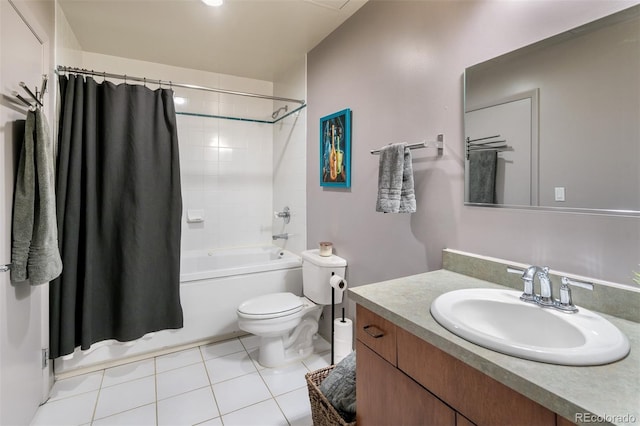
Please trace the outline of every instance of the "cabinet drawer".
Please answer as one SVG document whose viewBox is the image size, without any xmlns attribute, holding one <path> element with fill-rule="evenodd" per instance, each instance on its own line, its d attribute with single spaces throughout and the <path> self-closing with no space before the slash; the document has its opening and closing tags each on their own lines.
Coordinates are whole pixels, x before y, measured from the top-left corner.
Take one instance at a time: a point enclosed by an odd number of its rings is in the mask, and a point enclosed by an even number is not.
<svg viewBox="0 0 640 426">
<path fill-rule="evenodd" d="M 398 349 L 398 368 L 404 372 L 467 418 L 477 425 L 555 425 L 556 421 L 555 414 L 537 403 L 451 356 L 430 344 L 402 329 L 397 329 Z"/>
<path fill-rule="evenodd" d="M 357 305 L 356 318 L 356 338 L 393 365 L 397 365 L 396 350 L 396 326 L 383 318 L 360 305 Z"/>
</svg>

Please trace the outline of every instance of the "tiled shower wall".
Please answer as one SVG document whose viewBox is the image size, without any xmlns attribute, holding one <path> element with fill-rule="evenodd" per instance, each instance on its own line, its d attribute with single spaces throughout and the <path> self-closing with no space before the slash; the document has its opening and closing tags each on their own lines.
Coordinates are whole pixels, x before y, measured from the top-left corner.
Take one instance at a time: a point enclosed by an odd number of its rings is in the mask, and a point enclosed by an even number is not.
<svg viewBox="0 0 640 426">
<path fill-rule="evenodd" d="M 251 245 L 270 244 L 273 227 L 273 125 L 262 123 L 177 114 L 183 200 L 182 251 L 203 250 Z M 230 90 L 266 94 L 273 94 L 273 83 L 110 56 L 83 52 L 83 68 L 186 83 Z M 208 115 L 215 115 L 270 120 L 274 106 L 272 101 L 268 100 L 184 89 L 174 87 L 175 96 L 185 100 L 184 104 L 176 104 L 176 111 Z M 204 215 L 204 223 L 187 223 L 187 212 L 201 210 Z"/>
<path fill-rule="evenodd" d="M 266 124 L 178 115 L 178 122 L 181 162 L 181 172 L 185 215 L 200 210 L 204 212 L 204 223 L 183 223 L 182 250 L 197 250 L 271 243 L 272 195 L 272 125 Z"/>
</svg>

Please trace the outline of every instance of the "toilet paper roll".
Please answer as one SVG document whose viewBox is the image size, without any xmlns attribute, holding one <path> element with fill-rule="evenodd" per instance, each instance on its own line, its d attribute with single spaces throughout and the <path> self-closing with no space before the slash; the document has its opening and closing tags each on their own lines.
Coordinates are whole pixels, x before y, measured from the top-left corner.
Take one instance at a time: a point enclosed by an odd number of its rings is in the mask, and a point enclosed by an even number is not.
<svg viewBox="0 0 640 426">
<path fill-rule="evenodd" d="M 336 275 L 332 275 L 329 282 L 332 287 L 337 291 L 341 292 L 345 291 L 347 287 L 347 283 L 345 279 L 339 275 L 335 274 Z"/>
<path fill-rule="evenodd" d="M 334 320 L 334 362 L 337 363 L 352 352 L 353 332 L 353 325 L 351 320 L 347 318 L 342 323 L 342 319 L 338 318 Z"/>
</svg>

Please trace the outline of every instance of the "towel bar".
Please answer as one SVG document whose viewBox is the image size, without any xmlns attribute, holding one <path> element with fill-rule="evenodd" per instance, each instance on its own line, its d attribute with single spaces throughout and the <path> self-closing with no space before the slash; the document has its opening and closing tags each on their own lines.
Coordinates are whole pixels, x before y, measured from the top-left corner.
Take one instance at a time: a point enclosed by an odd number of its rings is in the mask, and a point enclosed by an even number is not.
<svg viewBox="0 0 640 426">
<path fill-rule="evenodd" d="M 0 265 L 0 272 L 9 272 L 11 270 L 12 264 L 2 264 L 4 265 Z"/>
<path fill-rule="evenodd" d="M 442 156 L 444 148 L 444 134 L 437 134 L 437 140 L 432 142 L 423 141 L 418 143 L 410 144 L 406 145 L 410 149 L 417 149 L 433 147 L 437 148 L 438 152 L 438 156 Z M 380 154 L 382 148 L 378 149 L 369 151 L 375 155 Z"/>
</svg>

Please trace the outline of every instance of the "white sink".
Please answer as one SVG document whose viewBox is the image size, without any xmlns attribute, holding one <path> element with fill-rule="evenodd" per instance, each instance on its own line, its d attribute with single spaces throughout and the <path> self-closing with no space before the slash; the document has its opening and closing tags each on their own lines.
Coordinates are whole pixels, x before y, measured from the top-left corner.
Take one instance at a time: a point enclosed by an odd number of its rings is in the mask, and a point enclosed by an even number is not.
<svg viewBox="0 0 640 426">
<path fill-rule="evenodd" d="M 496 351 L 521 358 L 555 364 L 584 366 L 607 364 L 623 358 L 629 353 L 630 346 L 627 338 L 618 328 L 596 313 L 580 307 L 578 313 L 566 313 L 522 301 L 518 298 L 522 293 L 517 291 L 494 289 L 463 289 L 445 293 L 434 300 L 431 306 L 431 314 L 438 323 L 453 333 L 471 342 Z"/>
</svg>

